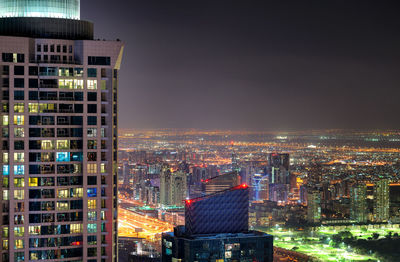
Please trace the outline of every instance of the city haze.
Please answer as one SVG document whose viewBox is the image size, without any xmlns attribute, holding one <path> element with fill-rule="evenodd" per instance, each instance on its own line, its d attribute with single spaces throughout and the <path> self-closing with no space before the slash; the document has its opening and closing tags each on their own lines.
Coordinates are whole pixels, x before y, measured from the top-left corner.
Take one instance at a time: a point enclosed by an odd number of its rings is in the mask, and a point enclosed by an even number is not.
<svg viewBox="0 0 400 262">
<path fill-rule="evenodd" d="M 268 3 L 261 1 L 128 1 L 115 0 L 111 6 L 108 1 L 100 0 L 94 6 L 92 1 L 82 1 L 82 17 L 96 22 L 96 34 L 102 38 L 114 39 L 121 38 L 126 44 L 126 53 L 121 71 L 119 98 L 120 126 L 124 128 L 198 128 L 253 129 L 276 128 L 282 129 L 319 128 L 353 128 L 370 129 L 400 128 L 399 123 L 392 120 L 397 118 L 399 110 L 397 98 L 400 94 L 398 69 L 400 57 L 398 29 L 400 22 L 394 2 L 358 1 L 281 1 L 277 3 Z"/>
</svg>

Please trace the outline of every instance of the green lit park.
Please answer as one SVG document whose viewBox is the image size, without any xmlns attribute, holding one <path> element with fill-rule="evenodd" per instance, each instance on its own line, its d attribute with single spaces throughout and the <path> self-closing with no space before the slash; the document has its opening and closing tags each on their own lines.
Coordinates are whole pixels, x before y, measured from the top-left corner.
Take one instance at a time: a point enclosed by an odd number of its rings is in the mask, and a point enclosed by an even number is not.
<svg viewBox="0 0 400 262">
<path fill-rule="evenodd" d="M 301 230 L 285 229 L 278 227 L 261 230 L 274 236 L 274 245 L 278 247 L 302 253 L 321 261 L 394 261 L 392 257 L 398 257 L 400 238 L 400 229 L 398 224 L 388 224 L 390 225 L 342 226 L 324 226 Z"/>
</svg>

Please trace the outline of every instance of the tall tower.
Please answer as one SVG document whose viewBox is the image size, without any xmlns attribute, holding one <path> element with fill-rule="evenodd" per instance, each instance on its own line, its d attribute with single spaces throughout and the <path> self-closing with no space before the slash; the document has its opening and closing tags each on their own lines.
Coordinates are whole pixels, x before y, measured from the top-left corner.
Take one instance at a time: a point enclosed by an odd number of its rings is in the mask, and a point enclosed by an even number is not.
<svg viewBox="0 0 400 262">
<path fill-rule="evenodd" d="M 374 218 L 375 222 L 387 222 L 389 219 L 389 179 L 379 179 L 381 180 L 377 181 L 374 187 Z"/>
<path fill-rule="evenodd" d="M 0 59 L 1 139 L 1 154 L 2 174 L 0 183 L 2 187 L 1 241 L 2 247 L 1 261 L 55 260 L 60 261 L 117 261 L 117 99 L 118 73 L 122 59 L 123 45 L 120 41 L 93 41 L 93 23 L 80 20 L 80 0 L 0 0 Z"/>
<path fill-rule="evenodd" d="M 319 189 L 314 188 L 310 188 L 307 192 L 307 218 L 308 222 L 313 223 L 319 223 L 321 220 L 321 193 Z"/>
<path fill-rule="evenodd" d="M 350 218 L 358 222 L 363 223 L 367 222 L 367 208 L 368 210 L 367 203 L 367 187 L 365 183 L 363 184 L 357 184 L 352 187 L 350 191 L 351 198 L 350 213 Z"/>
</svg>

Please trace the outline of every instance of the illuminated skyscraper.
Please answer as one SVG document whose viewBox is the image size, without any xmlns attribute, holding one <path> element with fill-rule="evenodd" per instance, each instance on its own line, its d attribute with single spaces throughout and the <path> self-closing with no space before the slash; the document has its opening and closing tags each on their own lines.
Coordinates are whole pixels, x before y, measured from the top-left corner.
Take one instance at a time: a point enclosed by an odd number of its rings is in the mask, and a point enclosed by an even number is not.
<svg viewBox="0 0 400 262">
<path fill-rule="evenodd" d="M 273 241 L 272 236 L 260 232 L 248 230 L 249 188 L 245 184 L 210 195 L 185 201 L 185 226 L 179 226 L 175 228 L 174 232 L 164 233 L 162 237 L 162 261 L 168 262 L 177 261 L 256 261 L 273 262 Z"/>
<path fill-rule="evenodd" d="M 319 189 L 317 189 L 311 188 L 307 190 L 307 221 L 310 223 L 319 223 L 321 220 L 321 193 Z"/>
<path fill-rule="evenodd" d="M 117 261 L 117 96 L 118 76 L 124 45 L 119 41 L 93 41 L 93 23 L 80 20 L 79 0 L 0 0 L 0 51 L 1 123 L 2 201 L 1 228 L 2 261 L 22 261 L 45 260 L 68 261 Z"/>
<path fill-rule="evenodd" d="M 167 206 L 183 206 L 188 193 L 187 180 L 187 175 L 184 171 L 179 171 L 172 173 L 168 167 L 169 166 L 163 166 L 160 176 L 160 204 Z"/>
<path fill-rule="evenodd" d="M 350 191 L 351 196 L 350 217 L 351 219 L 361 223 L 363 223 L 367 222 L 367 208 L 368 210 L 367 203 L 367 187 L 365 183 L 363 184 L 357 184 L 352 187 Z"/>
<path fill-rule="evenodd" d="M 389 179 L 379 179 L 381 180 L 377 181 L 374 187 L 374 193 L 373 191 L 374 197 L 374 221 L 377 222 L 387 222 L 389 219 L 389 202 L 390 204 L 389 196 Z"/>
<path fill-rule="evenodd" d="M 202 181 L 203 193 L 205 195 L 207 195 L 219 192 L 236 186 L 240 185 L 241 181 L 241 177 L 240 176 L 237 172 L 233 171 L 234 172 L 231 172 L 214 177 L 207 179 Z"/>
</svg>

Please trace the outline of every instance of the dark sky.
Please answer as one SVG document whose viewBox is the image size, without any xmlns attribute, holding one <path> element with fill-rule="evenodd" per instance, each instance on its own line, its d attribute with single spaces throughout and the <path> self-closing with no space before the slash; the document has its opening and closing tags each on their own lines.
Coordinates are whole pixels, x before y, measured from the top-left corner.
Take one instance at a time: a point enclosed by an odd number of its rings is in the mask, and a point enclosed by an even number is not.
<svg viewBox="0 0 400 262">
<path fill-rule="evenodd" d="M 400 128 L 400 17 L 396 1 L 337 1 L 280 1 L 171 0 L 95 0 L 81 0 L 81 18 L 94 21 L 96 38 L 115 39 L 119 38 L 125 42 L 125 54 L 120 76 L 119 99 L 119 122 L 121 128 L 197 128 L 252 129 L 356 128 L 370 129 Z"/>
</svg>

